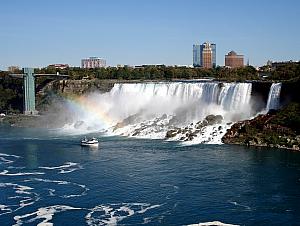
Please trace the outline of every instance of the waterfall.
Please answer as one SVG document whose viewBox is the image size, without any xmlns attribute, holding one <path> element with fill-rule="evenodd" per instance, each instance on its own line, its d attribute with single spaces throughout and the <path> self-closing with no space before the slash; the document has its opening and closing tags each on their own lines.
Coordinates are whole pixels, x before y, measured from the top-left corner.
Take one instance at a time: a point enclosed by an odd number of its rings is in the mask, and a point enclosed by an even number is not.
<svg viewBox="0 0 300 226">
<path fill-rule="evenodd" d="M 278 109 L 280 104 L 280 95 L 282 83 L 273 83 L 270 88 L 266 109 L 268 111 L 272 109 Z"/>
<path fill-rule="evenodd" d="M 110 93 L 112 99 L 116 100 L 120 98 L 125 99 L 125 103 L 121 103 L 118 105 L 123 113 L 125 113 L 123 117 L 127 117 L 131 114 L 137 113 L 138 109 L 136 108 L 142 109 L 146 112 L 150 112 L 164 114 L 174 114 L 179 109 L 185 108 L 186 112 L 190 112 L 197 117 L 196 120 L 208 114 L 221 114 L 225 112 L 230 113 L 248 113 L 249 109 L 252 85 L 251 83 L 228 83 L 206 82 L 195 83 L 181 82 L 172 82 L 168 83 L 129 83 L 115 84 Z M 130 103 L 133 101 L 134 104 Z"/>
<path fill-rule="evenodd" d="M 252 88 L 252 84 L 250 83 L 225 83 L 221 90 L 221 91 L 218 102 L 222 105 L 223 108 L 229 111 L 236 111 L 249 105 L 251 94 Z"/>
<path fill-rule="evenodd" d="M 78 100 L 74 108 L 71 103 L 72 110 L 77 112 L 68 115 L 73 115 L 74 126 L 69 124 L 64 128 L 69 129 L 73 127 L 84 132 L 103 130 L 115 135 L 136 136 L 147 138 L 165 138 L 166 132 L 173 128 L 185 128 L 192 125 L 190 129 L 184 130 L 195 131 L 202 136 L 200 142 L 220 143 L 221 137 L 226 131 L 226 129 L 230 127 L 228 123 L 238 120 L 248 118 L 251 111 L 251 105 L 250 100 L 252 88 L 252 83 L 230 83 L 208 82 L 156 82 L 152 83 L 116 83 L 109 93 L 100 94 L 96 93 L 81 97 L 78 107 Z M 208 128 L 208 132 L 204 129 L 194 127 L 206 118 L 205 117 L 209 115 L 221 115 L 223 119 L 222 124 L 216 125 Z M 177 138 L 182 140 L 183 136 Z"/>
</svg>

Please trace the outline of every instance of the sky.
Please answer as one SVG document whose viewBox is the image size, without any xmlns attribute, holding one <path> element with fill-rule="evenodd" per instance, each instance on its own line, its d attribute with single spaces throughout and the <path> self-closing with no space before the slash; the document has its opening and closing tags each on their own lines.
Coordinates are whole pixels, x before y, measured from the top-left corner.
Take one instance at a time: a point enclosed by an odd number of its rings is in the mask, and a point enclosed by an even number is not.
<svg viewBox="0 0 300 226">
<path fill-rule="evenodd" d="M 224 55 L 233 50 L 245 56 L 245 63 L 248 59 L 251 65 L 258 66 L 266 64 L 267 60 L 277 61 L 300 60 L 300 1 L 296 0 L 182 0 L 58 0 L 45 1 L 36 0 L 0 0 L 0 70 L 6 70 L 8 66 L 15 65 L 22 67 L 44 67 L 50 64 L 59 63 L 65 63 L 74 66 L 80 66 L 81 59 L 93 56 L 105 58 L 108 66 L 115 66 L 119 64 L 138 65 L 145 64 L 192 65 L 192 44 L 201 44 L 206 41 L 217 44 L 217 65 L 224 65 Z"/>
</svg>

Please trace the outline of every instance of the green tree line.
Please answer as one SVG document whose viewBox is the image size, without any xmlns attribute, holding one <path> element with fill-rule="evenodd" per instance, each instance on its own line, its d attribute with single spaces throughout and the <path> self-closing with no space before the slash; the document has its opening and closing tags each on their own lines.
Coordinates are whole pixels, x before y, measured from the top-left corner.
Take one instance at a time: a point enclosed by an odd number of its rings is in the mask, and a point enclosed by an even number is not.
<svg viewBox="0 0 300 226">
<path fill-rule="evenodd" d="M 22 88 L 23 81 L 22 79 L 12 78 L 9 74 L 8 72 L 1 72 L 0 70 L 0 113 L 19 113 L 22 111 L 23 103 L 23 86 Z"/>
<path fill-rule="evenodd" d="M 200 68 L 177 67 L 165 66 L 152 66 L 147 66 L 135 68 L 131 67 L 109 67 L 105 68 L 85 69 L 77 67 L 73 67 L 64 69 L 57 69 L 49 67 L 48 68 L 36 69 L 36 73 L 54 73 L 58 72 L 61 74 L 65 74 L 69 75 L 71 79 L 81 79 L 85 78 L 94 79 L 106 79 L 129 80 L 158 80 L 193 79 L 199 79 L 209 77 L 213 77 L 217 79 L 221 79 L 233 81 L 241 81 L 248 80 L 259 79 L 258 73 L 254 67 L 250 66 L 232 69 L 219 67 L 210 69 Z"/>
</svg>

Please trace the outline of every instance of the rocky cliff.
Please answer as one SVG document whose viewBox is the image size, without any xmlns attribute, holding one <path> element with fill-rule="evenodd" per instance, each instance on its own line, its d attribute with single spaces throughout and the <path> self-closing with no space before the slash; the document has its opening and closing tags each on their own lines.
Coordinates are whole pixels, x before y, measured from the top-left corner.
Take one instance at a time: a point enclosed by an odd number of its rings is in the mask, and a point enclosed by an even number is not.
<svg viewBox="0 0 300 226">
<path fill-rule="evenodd" d="M 78 95 L 83 94 L 89 92 L 97 91 L 102 93 L 107 92 L 109 92 L 114 85 L 115 81 L 109 80 L 104 80 L 95 79 L 91 80 L 58 80 L 50 82 L 50 83 L 41 90 L 42 94 L 50 91 L 56 93 L 67 95 Z"/>
<path fill-rule="evenodd" d="M 300 103 L 291 103 L 286 107 L 276 112 L 275 111 L 271 111 L 265 115 L 259 115 L 253 119 L 239 122 L 235 123 L 227 132 L 222 139 L 223 142 L 229 144 L 237 144 L 251 146 L 263 146 L 281 148 L 297 150 L 300 150 Z"/>
</svg>

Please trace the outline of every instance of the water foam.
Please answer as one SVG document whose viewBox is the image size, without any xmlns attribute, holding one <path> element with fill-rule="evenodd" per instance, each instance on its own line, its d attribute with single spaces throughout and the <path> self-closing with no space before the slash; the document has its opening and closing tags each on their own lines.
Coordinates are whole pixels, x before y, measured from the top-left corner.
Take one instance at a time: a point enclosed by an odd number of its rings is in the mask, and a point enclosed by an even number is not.
<svg viewBox="0 0 300 226">
<path fill-rule="evenodd" d="M 0 164 L 10 164 L 16 161 L 14 160 L 21 157 L 16 155 L 11 155 L 3 153 L 0 153 Z"/>
<path fill-rule="evenodd" d="M 23 172 L 11 173 L 10 174 L 8 170 L 2 170 L 4 171 L 0 172 L 0 176 L 20 176 L 35 175 L 42 175 L 46 173 L 42 172 Z"/>
<path fill-rule="evenodd" d="M 21 225 L 35 222 L 36 224 L 41 226 L 48 225 L 53 225 L 52 221 L 54 215 L 61 212 L 79 210 L 88 212 L 85 216 L 85 218 L 87 225 L 109 225 L 111 226 L 116 225 L 123 220 L 136 214 L 142 214 L 153 209 L 161 207 L 158 205 L 152 205 L 145 203 L 121 203 L 117 204 L 98 205 L 91 209 L 87 208 L 75 207 L 64 205 L 56 205 L 39 208 L 39 209 L 33 212 L 22 215 L 13 216 L 15 221 L 16 221 L 15 226 L 19 226 Z M 3 208 L 7 208 L 4 205 Z"/>
<path fill-rule="evenodd" d="M 9 164 L 14 162 L 14 161 L 6 159 L 7 158 L 1 157 L 0 158 L 0 164 L 4 163 L 5 164 Z"/>
<path fill-rule="evenodd" d="M 251 211 L 251 208 L 250 207 L 246 205 L 240 204 L 237 202 L 233 201 L 229 201 L 229 203 L 233 204 L 235 206 L 241 207 L 248 211 Z"/>
<path fill-rule="evenodd" d="M 16 221 L 16 225 L 15 223 L 14 226 L 19 226 L 24 224 L 25 223 L 32 223 L 37 221 L 41 221 L 43 222 L 36 224 L 39 226 L 51 226 L 54 224 L 50 222 L 55 214 L 58 213 L 73 210 L 81 210 L 81 208 L 74 207 L 63 205 L 53 205 L 55 206 L 43 207 L 38 209 L 37 211 L 19 216 L 20 215 L 14 216 L 14 220 Z"/>
<path fill-rule="evenodd" d="M 87 224 L 90 225 L 108 225 L 112 226 L 116 225 L 123 220 L 136 214 L 142 214 L 152 209 L 160 207 L 160 205 L 151 205 L 147 203 L 122 203 L 118 204 L 100 205 L 99 205 L 91 209 L 89 213 L 85 216 Z"/>
<path fill-rule="evenodd" d="M 21 156 L 13 155 L 2 153 L 0 153 L 0 156 L 8 157 L 21 158 Z"/>
<path fill-rule="evenodd" d="M 219 221 L 213 221 L 211 222 L 207 222 L 195 224 L 191 224 L 187 226 L 238 226 L 240 225 L 236 225 L 223 223 Z"/>
<path fill-rule="evenodd" d="M 78 197 L 82 196 L 87 195 L 88 190 L 89 190 L 86 186 L 86 185 L 76 183 L 67 181 L 54 180 L 37 178 L 32 178 L 24 180 L 24 182 L 41 182 L 58 185 L 68 186 L 67 188 L 63 190 L 64 192 L 67 191 L 69 192 L 73 190 L 77 190 L 75 194 L 75 191 L 74 194 L 69 194 L 57 195 L 58 196 L 62 198 L 69 198 Z M 49 188 L 49 184 L 47 187 L 50 196 L 56 196 L 56 191 L 54 188 Z"/>
<path fill-rule="evenodd" d="M 42 166 L 38 167 L 41 169 L 52 170 L 59 170 L 59 173 L 62 174 L 68 173 L 78 170 L 83 169 L 83 168 L 80 164 L 72 162 L 65 162 L 63 165 L 59 166 L 49 167 L 51 166 Z"/>
<path fill-rule="evenodd" d="M 13 196 L 8 196 L 7 199 L 9 200 L 9 204 L 1 205 L 1 210 L 6 212 L 0 214 L 1 215 L 11 213 L 23 208 L 27 206 L 33 205 L 34 203 L 40 199 L 40 197 L 37 193 L 33 192 L 34 188 L 14 183 L 0 183 L 0 188 L 3 188 L 12 187 L 13 190 L 15 195 Z"/>
</svg>

